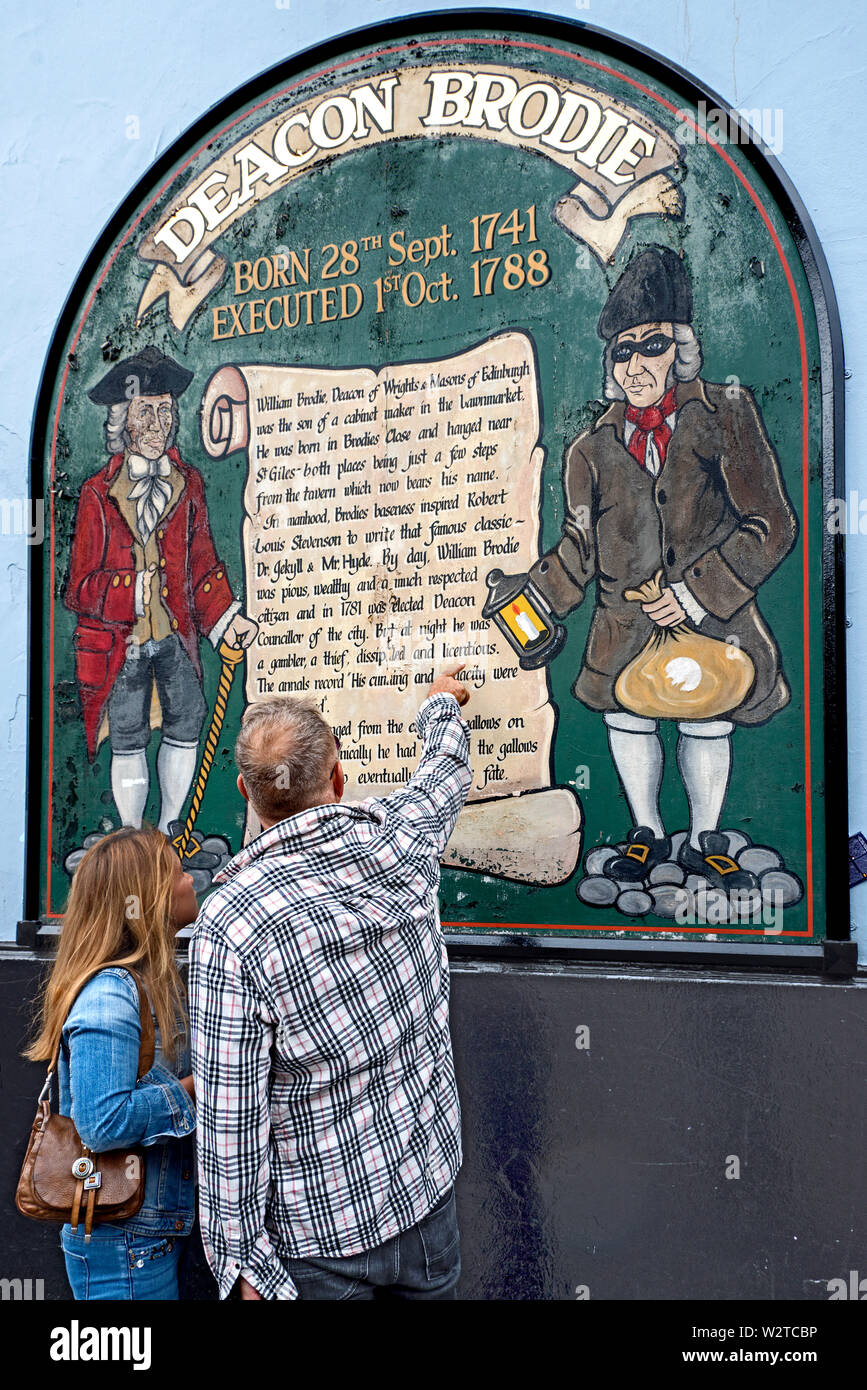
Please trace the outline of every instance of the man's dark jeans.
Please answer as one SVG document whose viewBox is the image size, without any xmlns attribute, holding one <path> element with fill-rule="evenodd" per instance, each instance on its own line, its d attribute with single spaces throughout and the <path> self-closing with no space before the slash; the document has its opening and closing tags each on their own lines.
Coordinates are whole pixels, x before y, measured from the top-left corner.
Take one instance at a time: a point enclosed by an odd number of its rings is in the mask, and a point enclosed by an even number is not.
<svg viewBox="0 0 867 1390">
<path fill-rule="evenodd" d="M 378 1247 L 357 1255 L 333 1258 L 284 1259 L 284 1263 L 298 1289 L 300 1300 L 351 1300 L 356 1299 L 453 1300 L 461 1269 L 459 1233 L 457 1223 L 454 1190 L 453 1186 L 422 1221 Z"/>
</svg>

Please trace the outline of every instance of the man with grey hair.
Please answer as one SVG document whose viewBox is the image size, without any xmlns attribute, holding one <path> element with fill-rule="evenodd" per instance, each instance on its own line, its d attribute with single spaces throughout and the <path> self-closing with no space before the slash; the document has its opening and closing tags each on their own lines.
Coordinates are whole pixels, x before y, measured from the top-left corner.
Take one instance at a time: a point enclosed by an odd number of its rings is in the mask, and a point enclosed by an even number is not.
<svg viewBox="0 0 867 1390">
<path fill-rule="evenodd" d="M 159 828 L 173 836 L 198 762 L 198 743 L 206 708 L 201 686 L 200 637 L 214 645 L 248 646 L 258 625 L 243 614 L 213 544 L 201 474 L 182 459 L 175 445 L 178 422 L 178 398 L 192 381 L 193 373 L 151 345 L 114 365 L 88 393 L 92 402 L 109 408 L 104 432 L 110 461 L 81 486 L 64 603 L 79 616 L 73 643 L 88 753 L 92 762 L 106 733 L 111 747 L 111 786 L 121 825 L 140 826 L 150 788 L 147 749 L 153 723 L 161 724 L 162 734 L 156 767 L 161 797 Z M 200 851 L 186 866 L 212 868 L 217 860 Z"/>
<path fill-rule="evenodd" d="M 470 787 L 469 736 L 459 708 L 470 697 L 457 668 L 433 682 L 411 729 L 423 745 L 419 766 L 402 790 L 346 804 L 339 742 L 314 703 L 285 696 L 248 707 L 236 746 L 238 786 L 263 828 L 216 878 L 217 888 L 201 908 L 192 944 L 189 982 L 199 1143 L 200 1213 L 204 1247 L 223 1299 L 234 1290 L 242 1299 L 453 1299 L 461 1265 L 453 1186 L 461 1161 L 460 1115 L 448 1021 L 449 969 L 438 909 L 439 862 Z"/>
<path fill-rule="evenodd" d="M 560 540 L 531 568 L 529 576 L 560 617 L 576 609 L 595 580 L 596 602 L 582 664 L 572 693 L 589 708 L 603 713 L 611 752 L 633 819 L 624 851 L 606 863 L 603 873 L 619 882 L 645 883 L 653 868 L 669 859 L 673 847 L 659 810 L 664 755 L 656 720 L 622 709 L 614 693 L 618 675 L 643 649 L 654 628 L 688 623 L 705 635 L 735 644 L 750 656 L 756 673 L 752 688 L 726 718 L 678 721 L 677 762 L 689 804 L 691 828 L 677 855 L 684 872 L 699 874 L 715 888 L 754 890 L 758 880 L 731 859 L 727 838 L 718 828 L 730 777 L 732 729 L 763 723 L 788 703 L 790 696 L 776 642 L 757 605 L 756 592 L 793 548 L 798 528 L 776 456 L 752 393 L 733 378 L 726 386 L 701 380 L 701 350 L 692 328 L 693 296 L 688 271 L 674 250 L 652 245 L 634 256 L 612 290 L 597 325 L 605 344 L 605 391 L 613 404 L 567 447 L 564 460 L 565 519 Z M 624 595 L 662 571 L 661 597 L 639 604 Z"/>
</svg>

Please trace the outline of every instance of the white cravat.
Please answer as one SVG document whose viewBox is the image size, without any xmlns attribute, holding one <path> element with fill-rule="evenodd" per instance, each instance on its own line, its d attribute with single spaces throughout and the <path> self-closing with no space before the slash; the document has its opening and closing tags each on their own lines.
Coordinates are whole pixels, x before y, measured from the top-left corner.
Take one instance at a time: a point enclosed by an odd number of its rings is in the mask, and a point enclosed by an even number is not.
<svg viewBox="0 0 867 1390">
<path fill-rule="evenodd" d="M 146 543 L 166 508 L 171 497 L 171 485 L 167 480 L 170 474 L 171 464 L 166 454 L 155 460 L 149 460 L 137 454 L 129 454 L 127 458 L 127 469 L 129 478 L 135 484 L 127 496 L 136 502 L 137 522 L 142 544 Z"/>
<path fill-rule="evenodd" d="M 165 510 L 171 496 L 171 486 L 167 480 L 171 467 L 171 462 L 165 454 L 156 460 L 148 460 L 139 455 L 131 453 L 127 457 L 127 468 L 129 479 L 135 483 L 128 496 L 137 501 L 137 523 L 143 545 L 145 544 Z M 232 619 L 241 609 L 240 600 L 233 600 L 207 635 L 215 650 Z M 144 616 L 143 582 L 145 577 L 143 570 L 136 575 L 134 595 L 134 610 L 136 618 Z"/>
</svg>

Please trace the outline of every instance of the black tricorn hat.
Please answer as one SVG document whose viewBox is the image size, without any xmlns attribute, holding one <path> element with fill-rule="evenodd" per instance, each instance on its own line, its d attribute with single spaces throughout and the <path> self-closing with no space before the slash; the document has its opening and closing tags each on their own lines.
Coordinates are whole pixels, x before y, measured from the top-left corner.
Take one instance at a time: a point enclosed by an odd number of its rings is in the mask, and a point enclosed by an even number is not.
<svg viewBox="0 0 867 1390">
<path fill-rule="evenodd" d="M 123 403 L 138 395 L 153 396 L 169 393 L 178 398 L 192 382 L 193 373 L 162 353 L 154 345 L 149 345 L 140 352 L 117 363 L 110 370 L 87 394 L 95 404 L 108 405 Z"/>
<path fill-rule="evenodd" d="M 693 300 L 691 283 L 686 269 L 676 252 L 668 248 L 652 245 L 633 258 L 612 290 L 600 317 L 597 330 L 600 337 L 608 341 L 625 330 L 641 324 L 659 322 L 690 323 L 693 315 Z"/>
</svg>

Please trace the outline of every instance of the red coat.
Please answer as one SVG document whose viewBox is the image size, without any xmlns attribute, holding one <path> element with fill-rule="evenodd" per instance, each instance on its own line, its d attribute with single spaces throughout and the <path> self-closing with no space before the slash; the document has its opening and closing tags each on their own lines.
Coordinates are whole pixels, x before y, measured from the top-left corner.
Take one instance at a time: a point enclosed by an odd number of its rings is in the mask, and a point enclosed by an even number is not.
<svg viewBox="0 0 867 1390">
<path fill-rule="evenodd" d="M 124 454 L 117 454 L 81 487 L 64 601 L 67 607 L 79 615 L 74 637 L 76 673 L 80 693 L 89 759 L 95 758 L 98 733 L 107 702 L 127 653 L 127 641 L 135 626 L 135 566 L 134 537 L 109 491 L 123 462 Z M 184 479 L 184 488 L 172 510 L 159 519 L 156 535 L 161 567 L 161 584 L 169 590 L 164 602 L 178 635 L 198 674 L 202 674 L 197 638 L 207 635 L 234 599 L 224 568 L 216 555 L 209 524 L 202 477 L 194 467 L 183 462 L 174 447 L 167 454 Z"/>
</svg>

